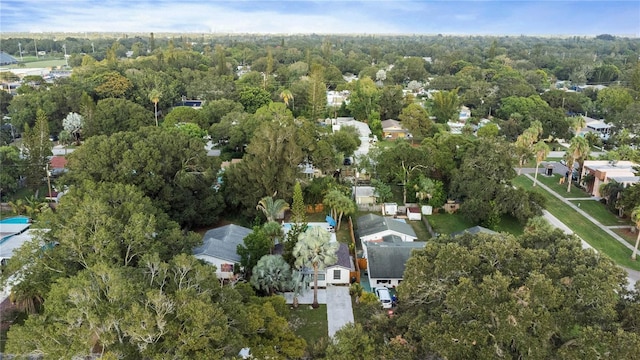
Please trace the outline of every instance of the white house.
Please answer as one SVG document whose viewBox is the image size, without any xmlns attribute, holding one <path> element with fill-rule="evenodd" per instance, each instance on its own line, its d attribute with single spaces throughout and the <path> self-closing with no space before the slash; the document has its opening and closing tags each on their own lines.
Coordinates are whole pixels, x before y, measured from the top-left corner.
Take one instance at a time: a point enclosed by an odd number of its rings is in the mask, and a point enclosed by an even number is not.
<svg viewBox="0 0 640 360">
<path fill-rule="evenodd" d="M 417 235 L 411 226 L 402 220 L 389 217 L 385 217 L 373 214 L 368 214 L 357 218 L 357 234 L 363 244 L 369 241 L 382 242 L 384 237 L 392 235 L 396 236 L 404 242 L 411 242 L 417 240 Z"/>
<path fill-rule="evenodd" d="M 584 116 L 583 117 L 585 121 L 586 127 L 579 132 L 583 135 L 589 132 L 593 132 L 599 135 L 601 139 L 606 140 L 611 136 L 612 132 L 613 125 L 606 123 L 603 118 L 599 120 Z"/>
<path fill-rule="evenodd" d="M 207 231 L 204 236 L 202 245 L 193 250 L 194 256 L 216 266 L 216 274 L 219 279 L 231 279 L 234 274 L 234 268 L 240 261 L 240 257 L 237 253 L 237 246 L 243 244 L 244 238 L 252 232 L 252 230 L 238 225 L 231 224 Z"/>
<path fill-rule="evenodd" d="M 350 255 L 348 244 L 340 243 L 337 253 L 337 263 L 328 266 L 323 270 L 319 270 L 318 277 L 318 288 L 323 288 L 329 285 L 346 285 L 350 284 L 350 275 L 352 271 L 355 271 L 355 267 L 353 259 Z M 313 269 L 307 269 L 303 272 L 308 280 L 309 278 L 309 285 L 312 289 L 314 284 L 313 277 Z"/>
</svg>

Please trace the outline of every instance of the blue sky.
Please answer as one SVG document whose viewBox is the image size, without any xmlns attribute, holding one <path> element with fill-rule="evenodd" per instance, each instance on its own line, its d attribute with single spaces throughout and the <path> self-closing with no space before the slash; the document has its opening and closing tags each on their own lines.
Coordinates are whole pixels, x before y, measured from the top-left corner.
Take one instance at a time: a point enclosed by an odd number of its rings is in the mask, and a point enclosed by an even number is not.
<svg viewBox="0 0 640 360">
<path fill-rule="evenodd" d="M 585 0 L 563 1 L 544 0 L 534 1 L 415 1 L 411 0 L 389 1 L 380 0 L 358 1 L 319 0 L 313 1 L 262 0 L 258 1 L 227 0 L 223 1 L 159 0 L 0 0 L 0 32 L 121 32 L 266 33 L 289 34 L 302 33 L 405 34 L 532 35 L 595 35 L 604 33 L 626 36 L 640 37 L 640 0 L 614 1 L 595 1 Z"/>
</svg>

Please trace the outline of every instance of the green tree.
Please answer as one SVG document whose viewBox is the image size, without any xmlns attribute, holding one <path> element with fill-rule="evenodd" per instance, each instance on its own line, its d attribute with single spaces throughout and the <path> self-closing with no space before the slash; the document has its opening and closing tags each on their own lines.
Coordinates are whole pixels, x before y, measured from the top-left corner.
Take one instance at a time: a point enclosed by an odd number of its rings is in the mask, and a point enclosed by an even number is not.
<svg viewBox="0 0 640 360">
<path fill-rule="evenodd" d="M 239 101 L 243 106 L 246 112 L 252 114 L 256 112 L 261 107 L 270 103 L 271 99 L 270 93 L 261 88 L 257 87 L 245 87 L 239 91 Z"/>
<path fill-rule="evenodd" d="M 428 178 L 423 175 L 420 175 L 413 187 L 416 192 L 416 197 L 421 203 L 425 203 L 430 205 L 437 209 L 443 206 L 446 202 L 446 194 L 444 190 L 444 185 L 441 181 L 435 180 Z"/>
<path fill-rule="evenodd" d="M 20 178 L 22 166 L 22 160 L 20 156 L 20 152 L 18 148 L 14 146 L 0 146 L 0 196 L 3 200 L 9 195 L 13 194 L 18 190 L 20 183 Z"/>
<path fill-rule="evenodd" d="M 253 269 L 251 279 L 251 284 L 258 290 L 260 290 L 272 296 L 275 292 L 282 292 L 289 290 L 292 280 L 292 272 L 288 263 L 279 255 L 266 255 L 261 258 Z"/>
<path fill-rule="evenodd" d="M 329 191 L 325 196 L 323 200 L 323 204 L 327 207 L 331 209 L 331 216 L 337 220 L 337 225 L 336 230 L 340 230 L 341 222 L 343 216 L 355 213 L 356 209 L 356 205 L 352 199 L 339 190 L 335 189 Z"/>
<path fill-rule="evenodd" d="M 339 247 L 337 242 L 330 242 L 331 238 L 331 234 L 325 229 L 321 227 L 311 227 L 301 234 L 293 251 L 293 254 L 296 260 L 295 263 L 297 269 L 312 268 L 314 272 L 314 298 L 312 306 L 315 310 L 319 307 L 317 295 L 318 283 L 318 271 L 323 269 L 327 266 L 336 263 L 337 259 L 336 253 Z"/>
<path fill-rule="evenodd" d="M 324 82 L 324 76 L 322 68 L 313 68 L 309 77 L 309 85 L 307 97 L 308 97 L 309 109 L 308 111 L 310 119 L 314 121 L 323 116 L 327 104 L 326 95 L 326 85 Z"/>
<path fill-rule="evenodd" d="M 149 94 L 149 99 L 154 105 L 154 109 L 155 125 L 158 126 L 158 104 L 160 100 L 162 97 L 162 93 L 157 89 L 153 89 Z"/>
<path fill-rule="evenodd" d="M 43 179 L 47 178 L 48 157 L 52 155 L 52 144 L 49 140 L 49 129 L 47 117 L 43 110 L 39 109 L 37 112 L 35 125 L 33 129 L 26 124 L 23 139 L 23 153 L 25 157 L 25 174 L 27 178 L 27 186 L 34 191 L 43 183 Z"/>
<path fill-rule="evenodd" d="M 455 115 L 457 115 L 459 107 L 458 91 L 459 90 L 455 89 L 450 91 L 439 91 L 433 94 L 433 104 L 432 113 L 436 118 L 439 123 L 445 123 L 451 120 L 457 120 Z"/>
<path fill-rule="evenodd" d="M 427 112 L 421 104 L 412 103 L 403 109 L 399 117 L 403 126 L 407 128 L 413 136 L 412 140 L 416 138 L 420 139 L 429 135 L 433 132 L 434 125 Z"/>
<path fill-rule="evenodd" d="M 261 198 L 277 193 L 284 198 L 290 198 L 296 181 L 300 178 L 300 165 L 306 156 L 305 149 L 311 148 L 307 142 L 310 135 L 314 132 L 304 127 L 304 123 L 295 123 L 288 111 L 287 116 L 276 121 L 263 122 L 257 130 L 246 150 L 245 155 L 242 162 L 225 171 L 224 186 L 225 197 L 230 205 L 238 207 L 252 216 L 251 211 Z M 278 104 L 284 108 L 284 104 Z"/>
<path fill-rule="evenodd" d="M 604 338 L 618 334 L 618 292 L 623 290 L 626 275 L 611 261 L 581 247 L 580 242 L 558 230 L 550 231 L 544 228 L 534 228 L 518 238 L 503 234 L 462 235 L 454 239 L 442 238 L 427 244 L 424 250 L 414 251 L 407 264 L 403 281 L 398 288 L 399 307 L 396 324 L 400 326 L 395 332 L 401 334 L 418 353 L 415 357 L 472 358 L 518 357 L 553 358 L 581 358 L 581 349 L 594 347 L 602 351 L 617 351 L 618 345 Z M 623 347 L 637 343 L 637 334 L 625 331 Z M 601 337 L 585 338 L 582 334 L 593 329 L 603 333 Z M 533 323 L 537 331 L 530 331 Z M 576 346 L 566 346 L 568 341 Z M 594 310 L 584 312 L 585 307 Z"/>
<path fill-rule="evenodd" d="M 351 156 L 358 148 L 361 144 L 361 141 L 359 131 L 353 126 L 341 126 L 339 130 L 331 134 L 329 138 L 330 141 L 337 152 L 342 154 L 345 156 Z"/>
<path fill-rule="evenodd" d="M 379 357 L 379 350 L 376 342 L 360 324 L 356 324 L 350 323 L 337 331 L 334 338 L 327 348 L 327 358 L 334 359 L 372 359 Z"/>
<path fill-rule="evenodd" d="M 137 104 L 128 100 L 119 98 L 109 98 L 98 101 L 95 110 L 95 115 L 92 117 L 86 117 L 86 121 L 85 125 L 86 131 L 86 138 L 97 135 L 109 135 L 123 131 L 137 131 L 139 128 L 153 124 L 154 116 L 152 112 Z"/>
<path fill-rule="evenodd" d="M 637 228 L 640 228 L 640 206 L 637 206 L 632 210 L 631 214 L 631 218 Z M 640 243 L 640 230 L 638 230 L 638 235 L 635 243 L 633 252 L 631 258 L 631 259 L 635 261 L 637 256 L 638 248 L 638 247 Z"/>
<path fill-rule="evenodd" d="M 292 214 L 291 218 L 292 222 L 297 223 L 306 223 L 306 208 L 303 195 L 302 188 L 300 182 L 296 182 L 293 192 L 293 200 L 291 209 Z"/>
<path fill-rule="evenodd" d="M 262 257 L 271 253 L 271 241 L 269 237 L 260 226 L 254 226 L 253 231 L 243 239 L 243 244 L 237 246 L 237 252 L 240 257 L 240 265 L 243 267 L 245 276 L 250 278 L 251 272 L 258 262 Z"/>
<path fill-rule="evenodd" d="M 368 77 L 366 77 L 355 81 L 352 86 L 349 98 L 349 103 L 347 107 L 355 119 L 361 121 L 369 120 L 373 111 L 377 111 L 380 94 L 378 89 L 372 79 Z"/>
<path fill-rule="evenodd" d="M 186 227 L 214 224 L 224 209 L 222 195 L 213 188 L 217 177 L 218 167 L 212 158 L 207 157 L 202 140 L 191 137 L 177 129 L 168 129 L 148 127 L 136 132 L 121 132 L 108 136 L 95 136 L 86 140 L 83 146 L 70 154 L 68 164 L 69 172 L 65 175 L 67 183 L 78 184 L 87 179 L 98 182 L 124 183 L 136 186 L 154 201 L 158 207 L 164 210 L 176 221 Z"/>
<path fill-rule="evenodd" d="M 571 158 L 571 164 L 568 160 L 567 163 L 570 172 L 568 181 L 567 192 L 570 192 L 571 187 L 572 179 L 573 164 L 578 161 L 579 165 L 578 173 L 580 174 L 582 170 L 582 165 L 587 158 L 590 152 L 590 148 L 588 143 L 586 139 L 577 135 L 576 137 L 572 138 L 570 146 L 567 152 L 567 156 Z"/>
</svg>

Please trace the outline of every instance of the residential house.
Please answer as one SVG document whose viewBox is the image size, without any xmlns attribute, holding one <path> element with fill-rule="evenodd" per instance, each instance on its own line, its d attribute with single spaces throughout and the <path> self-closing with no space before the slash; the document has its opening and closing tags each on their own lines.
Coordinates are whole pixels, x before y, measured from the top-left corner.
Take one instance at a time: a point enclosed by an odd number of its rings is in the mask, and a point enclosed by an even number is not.
<svg viewBox="0 0 640 360">
<path fill-rule="evenodd" d="M 216 266 L 216 274 L 219 279 L 233 279 L 235 267 L 240 261 L 240 257 L 237 253 L 237 247 L 242 244 L 245 237 L 252 233 L 252 230 L 238 225 L 230 224 L 207 231 L 203 238 L 203 244 L 193 250 L 194 256 Z"/>
<path fill-rule="evenodd" d="M 604 184 L 608 183 L 612 180 L 622 184 L 626 187 L 634 184 L 640 181 L 640 177 L 635 174 L 634 168 L 638 165 L 631 161 L 588 160 L 584 162 L 582 173 L 582 179 L 589 175 L 593 176 L 593 181 L 589 181 L 586 183 L 587 191 L 593 196 L 600 197 L 600 187 Z"/>
<path fill-rule="evenodd" d="M 52 156 L 50 160 L 50 174 L 48 174 L 52 177 L 56 177 L 63 174 L 69 170 L 66 167 L 67 162 L 68 162 L 65 156 Z"/>
<path fill-rule="evenodd" d="M 348 245 L 344 243 L 340 243 L 337 253 L 337 260 L 335 264 L 328 265 L 325 269 L 319 270 L 318 277 L 318 288 L 323 288 L 329 285 L 350 285 L 351 272 L 355 272 L 355 265 L 353 259 L 350 254 Z M 312 289 L 314 284 L 313 275 L 313 269 L 305 269 L 303 273 L 304 273 L 309 282 L 309 285 Z"/>
<path fill-rule="evenodd" d="M 586 125 L 586 127 L 582 129 L 579 133 L 582 137 L 587 133 L 591 132 L 595 133 L 600 136 L 601 140 L 607 140 L 612 135 L 612 131 L 613 125 L 605 123 L 604 119 L 597 120 L 583 115 Z"/>
<path fill-rule="evenodd" d="M 18 60 L 4 51 L 0 51 L 0 65 L 8 65 L 17 64 L 18 62 Z"/>
<path fill-rule="evenodd" d="M 412 136 L 407 129 L 403 127 L 399 121 L 391 119 L 388 119 L 381 122 L 382 126 L 383 137 L 389 139 L 404 138 L 408 138 Z"/>
<path fill-rule="evenodd" d="M 412 227 L 402 219 L 395 219 L 391 217 L 385 217 L 374 214 L 368 214 L 357 218 L 357 234 L 363 244 L 369 241 L 382 242 L 384 236 L 394 235 L 406 242 L 411 242 L 418 239 L 416 234 Z"/>
<path fill-rule="evenodd" d="M 371 287 L 385 286 L 390 288 L 394 288 L 402 282 L 404 271 L 408 260 L 415 249 L 421 249 L 425 247 L 425 242 L 407 242 L 402 240 L 399 236 L 393 235 L 383 236 L 382 242 L 363 242 L 364 257 L 367 259 L 367 276 Z"/>
</svg>

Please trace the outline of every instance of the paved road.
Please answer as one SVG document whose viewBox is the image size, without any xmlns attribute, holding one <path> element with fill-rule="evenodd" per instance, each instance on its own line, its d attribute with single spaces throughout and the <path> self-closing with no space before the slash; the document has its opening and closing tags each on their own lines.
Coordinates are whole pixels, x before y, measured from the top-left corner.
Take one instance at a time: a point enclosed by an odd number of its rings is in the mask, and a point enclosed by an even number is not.
<svg viewBox="0 0 640 360">
<path fill-rule="evenodd" d="M 567 199 L 558 194 L 542 183 L 538 182 L 538 185 L 554 196 L 559 199 L 582 215 L 629 249 L 633 251 L 634 247 L 623 239 L 619 235 L 612 231 L 612 228 L 616 228 L 619 226 L 605 226 Z M 572 234 L 574 232 L 557 218 L 544 209 L 544 217 L 553 225 L 561 229 L 567 233 Z M 627 286 L 629 289 L 633 289 L 636 282 L 640 281 L 640 272 L 620 266 L 628 273 L 628 282 Z M 580 239 L 582 243 L 583 248 L 593 248 L 587 243 L 584 240 Z M 533 180 L 533 176 L 527 174 L 525 175 Z M 592 202 L 595 198 L 589 198 Z"/>
</svg>

